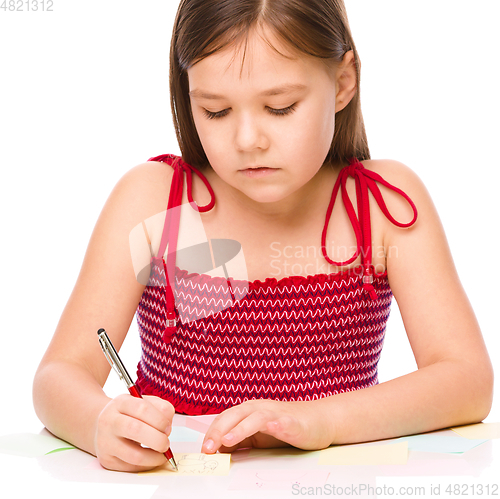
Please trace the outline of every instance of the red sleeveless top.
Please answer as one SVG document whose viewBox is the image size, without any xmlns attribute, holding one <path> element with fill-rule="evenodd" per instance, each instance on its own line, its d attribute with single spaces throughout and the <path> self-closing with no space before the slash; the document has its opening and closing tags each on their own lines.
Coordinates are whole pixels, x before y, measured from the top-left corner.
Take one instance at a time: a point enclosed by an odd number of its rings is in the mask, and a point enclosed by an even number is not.
<svg viewBox="0 0 500 499">
<path fill-rule="evenodd" d="M 148 160 L 165 162 L 174 168 L 165 224 L 158 255 L 151 258 L 151 274 L 136 312 L 142 347 L 137 383 L 143 394 L 158 396 L 170 401 L 178 412 L 191 415 L 213 414 L 250 399 L 272 399 L 286 401 L 311 400 L 378 384 L 377 369 L 392 297 L 386 272 L 377 275 L 372 265 L 371 237 L 368 193 L 370 189 L 384 215 L 395 225 L 405 227 L 413 225 L 417 217 L 416 206 L 406 194 L 354 159 L 342 169 L 333 189 L 322 235 L 322 253 L 328 262 L 336 266 L 349 265 L 361 254 L 362 265 L 336 273 L 286 277 L 279 280 L 272 278 L 250 282 L 187 272 L 174 265 L 179 223 L 175 217 L 180 211 L 171 209 L 181 204 L 184 173 L 186 177 L 189 203 L 196 209 L 191 193 L 192 173 L 198 174 L 211 193 L 211 202 L 206 206 L 196 208 L 201 212 L 210 210 L 215 204 L 214 193 L 204 176 L 176 155 L 161 155 Z M 346 262 L 333 262 L 326 253 L 326 231 L 339 189 L 357 239 L 357 250 Z M 404 197 L 414 210 L 413 220 L 405 225 L 396 221 L 388 211 L 376 182 L 381 183 Z M 358 218 L 345 189 L 349 175 L 355 179 L 358 209 Z M 168 243 L 169 248 L 166 262 L 163 257 Z"/>
</svg>

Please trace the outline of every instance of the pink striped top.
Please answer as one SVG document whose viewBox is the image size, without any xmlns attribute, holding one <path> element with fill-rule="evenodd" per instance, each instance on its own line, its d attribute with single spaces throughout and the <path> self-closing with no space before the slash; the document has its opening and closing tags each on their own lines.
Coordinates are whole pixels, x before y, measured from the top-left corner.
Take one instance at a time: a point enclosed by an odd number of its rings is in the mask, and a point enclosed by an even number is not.
<svg viewBox="0 0 500 499">
<path fill-rule="evenodd" d="M 170 401 L 178 412 L 193 415 L 218 413 L 245 400 L 266 398 L 285 401 L 310 400 L 378 384 L 377 367 L 381 352 L 392 296 L 386 273 L 376 274 L 372 265 L 368 189 L 373 194 L 383 212 L 396 225 L 407 228 L 417 220 L 416 207 L 406 194 L 354 159 L 339 174 L 326 215 L 322 239 L 323 256 L 336 266 L 348 265 L 361 254 L 362 263 L 357 267 L 337 273 L 286 277 L 279 280 L 272 278 L 250 282 L 187 272 L 175 266 L 175 252 L 179 221 L 167 217 L 158 256 L 151 258 L 151 275 L 136 311 L 142 347 L 137 383 L 143 394 L 156 395 Z M 326 229 L 339 189 L 358 242 L 356 251 L 347 262 L 333 262 L 326 253 Z M 199 212 L 211 209 L 215 201 L 212 190 L 203 175 L 175 155 L 161 155 L 149 160 L 170 163 L 174 169 L 168 209 L 181 204 L 184 172 L 187 180 L 189 202 L 193 202 L 191 191 L 191 173 L 198 174 L 210 190 L 213 200 L 205 207 L 198 207 Z M 414 211 L 413 220 L 405 225 L 397 222 L 388 211 L 376 181 L 403 195 Z M 349 175 L 355 179 L 358 204 L 358 218 L 347 195 L 346 182 Z M 162 258 L 168 242 L 169 248 L 167 259 Z"/>
</svg>

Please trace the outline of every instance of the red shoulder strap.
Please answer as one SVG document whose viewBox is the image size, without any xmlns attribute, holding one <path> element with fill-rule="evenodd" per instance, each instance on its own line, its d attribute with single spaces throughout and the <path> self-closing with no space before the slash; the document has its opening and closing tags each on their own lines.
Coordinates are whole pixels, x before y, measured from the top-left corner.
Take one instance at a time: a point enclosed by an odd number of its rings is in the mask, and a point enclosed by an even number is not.
<svg viewBox="0 0 500 499">
<path fill-rule="evenodd" d="M 203 174 L 195 168 L 185 162 L 178 156 L 167 154 L 151 158 L 147 161 L 158 161 L 168 163 L 174 170 L 169 196 L 164 226 L 157 256 L 152 258 L 152 264 L 163 265 L 165 271 L 166 283 L 165 289 L 167 310 L 166 327 L 162 337 L 168 343 L 176 330 L 177 319 L 175 305 L 175 299 L 173 291 L 175 284 L 174 278 L 175 274 L 175 261 L 180 219 L 180 210 L 173 209 L 181 206 L 182 201 L 184 172 L 186 174 L 188 199 L 192 207 L 200 212 L 205 212 L 211 210 L 215 204 L 215 196 L 212 188 Z M 192 175 L 193 171 L 203 181 L 210 193 L 211 200 L 206 206 L 199 206 L 193 201 L 192 190 Z M 166 264 L 162 258 L 168 245 L 169 247 Z"/>
<path fill-rule="evenodd" d="M 351 263 L 361 254 L 363 269 L 363 287 L 370 295 L 372 299 L 378 299 L 373 286 L 373 275 L 371 237 L 371 228 L 369 206 L 369 192 L 370 190 L 385 216 L 395 225 L 401 227 L 408 227 L 414 224 L 417 218 L 417 210 L 415 205 L 406 193 L 386 181 L 378 174 L 365 168 L 356 158 L 352 158 L 349 165 L 341 170 L 333 189 L 331 199 L 327 211 L 321 240 L 322 254 L 330 264 L 337 266 L 343 266 Z M 347 260 L 343 262 L 335 262 L 329 258 L 326 248 L 326 236 L 329 222 L 339 189 L 357 241 L 357 248 L 353 255 Z M 403 196 L 410 205 L 414 214 L 413 219 L 407 223 L 398 222 L 390 213 L 385 203 L 376 181 Z M 349 176 L 355 179 L 358 214 L 358 219 L 346 189 L 346 183 Z"/>
</svg>

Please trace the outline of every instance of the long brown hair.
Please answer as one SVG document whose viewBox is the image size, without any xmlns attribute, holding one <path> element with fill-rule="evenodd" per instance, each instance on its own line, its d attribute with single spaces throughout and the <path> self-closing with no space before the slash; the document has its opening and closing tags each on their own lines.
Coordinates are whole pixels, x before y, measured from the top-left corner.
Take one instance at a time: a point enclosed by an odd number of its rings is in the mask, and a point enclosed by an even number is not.
<svg viewBox="0 0 500 499">
<path fill-rule="evenodd" d="M 250 29 L 260 24 L 270 28 L 272 33 L 297 51 L 339 64 L 347 51 L 353 50 L 357 77 L 357 92 L 348 105 L 336 114 L 335 132 L 330 149 L 326 158 L 325 163 L 346 163 L 352 156 L 362 160 L 370 158 L 360 102 L 360 61 L 352 37 L 343 0 L 181 0 L 174 24 L 170 56 L 170 97 L 175 130 L 184 161 L 201 169 L 209 164 L 197 133 L 191 111 L 187 70 L 197 62 L 214 53 L 245 39 Z"/>
</svg>

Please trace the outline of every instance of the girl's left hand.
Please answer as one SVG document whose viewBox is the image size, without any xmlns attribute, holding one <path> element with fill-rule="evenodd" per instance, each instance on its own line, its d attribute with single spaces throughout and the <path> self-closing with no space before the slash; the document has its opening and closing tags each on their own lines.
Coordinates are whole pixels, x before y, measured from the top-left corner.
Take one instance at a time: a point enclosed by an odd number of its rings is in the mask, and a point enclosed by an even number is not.
<svg viewBox="0 0 500 499">
<path fill-rule="evenodd" d="M 260 400 L 250 400 L 226 410 L 217 416 L 206 433 L 201 452 L 211 454 L 217 451 L 224 452 L 231 452 L 237 449 L 248 447 L 260 448 L 283 447 L 290 445 L 305 450 L 314 450 L 326 448 L 333 443 L 332 426 L 330 418 L 326 418 L 314 401 L 285 402 L 264 399 Z"/>
</svg>

